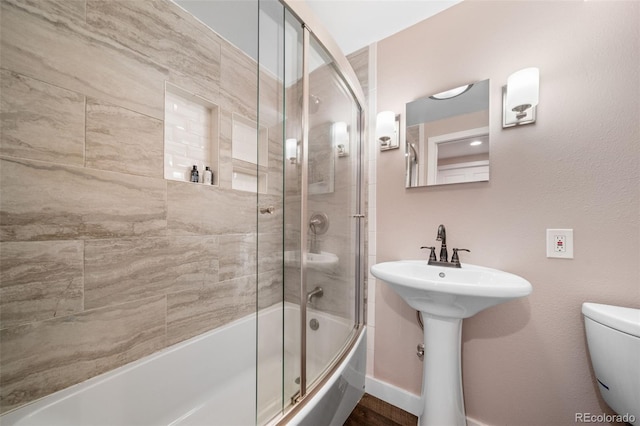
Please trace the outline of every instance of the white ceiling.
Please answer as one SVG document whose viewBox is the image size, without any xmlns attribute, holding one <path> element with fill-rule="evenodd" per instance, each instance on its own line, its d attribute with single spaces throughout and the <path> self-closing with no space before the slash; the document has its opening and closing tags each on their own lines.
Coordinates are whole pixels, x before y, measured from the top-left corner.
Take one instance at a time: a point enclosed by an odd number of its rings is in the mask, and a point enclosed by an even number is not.
<svg viewBox="0 0 640 426">
<path fill-rule="evenodd" d="M 349 54 L 417 23 L 460 2 L 462 0 L 287 0 L 306 2 L 318 19 L 332 36 L 345 54 Z M 260 34 L 263 44 L 277 46 L 277 40 L 266 40 L 266 38 L 278 35 L 278 19 L 281 19 L 281 10 L 275 0 L 263 2 L 259 9 L 257 0 L 173 0 L 179 5 L 191 13 L 215 31 L 253 58 L 257 60 L 258 40 L 258 27 L 250 23 L 257 23 L 260 14 L 262 28 Z M 278 57 L 274 55 L 262 55 L 265 62 Z M 277 64 L 264 63 L 269 69 L 276 70 Z"/>
<path fill-rule="evenodd" d="M 383 39 L 430 17 L 458 3 L 463 0 L 304 0 L 333 37 L 345 54 L 349 54 L 372 43 Z"/>
</svg>

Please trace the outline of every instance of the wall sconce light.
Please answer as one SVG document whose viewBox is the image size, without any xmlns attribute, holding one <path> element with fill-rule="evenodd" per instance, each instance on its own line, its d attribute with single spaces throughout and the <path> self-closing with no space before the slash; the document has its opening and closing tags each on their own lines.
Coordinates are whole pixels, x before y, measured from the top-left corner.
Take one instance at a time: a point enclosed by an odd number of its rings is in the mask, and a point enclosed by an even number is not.
<svg viewBox="0 0 640 426">
<path fill-rule="evenodd" d="M 298 155 L 298 141 L 293 138 L 289 138 L 291 139 L 286 139 L 285 144 L 285 153 L 287 160 L 288 158 L 291 164 L 295 164 L 297 163 Z"/>
<path fill-rule="evenodd" d="M 377 114 L 376 123 L 376 138 L 380 143 L 380 150 L 383 151 L 399 148 L 399 114 L 397 117 L 393 111 L 384 111 Z"/>
<path fill-rule="evenodd" d="M 336 149 L 339 157 L 344 157 L 349 155 L 349 136 L 348 127 L 346 122 L 336 122 L 332 124 L 332 135 L 333 145 Z"/>
<path fill-rule="evenodd" d="M 536 120 L 536 108 L 539 98 L 539 68 L 532 67 L 523 69 L 513 73 L 508 78 L 507 85 L 503 87 L 503 128 L 527 124 L 533 124 Z"/>
</svg>

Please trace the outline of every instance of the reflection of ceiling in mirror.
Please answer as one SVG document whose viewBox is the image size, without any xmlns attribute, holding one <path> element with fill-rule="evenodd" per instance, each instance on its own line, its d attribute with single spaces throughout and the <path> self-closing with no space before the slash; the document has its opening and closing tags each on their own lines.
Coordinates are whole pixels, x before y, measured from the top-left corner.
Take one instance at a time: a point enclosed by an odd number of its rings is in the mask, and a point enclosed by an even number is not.
<svg viewBox="0 0 640 426">
<path fill-rule="evenodd" d="M 438 144 L 438 159 L 450 158 L 484 154 L 489 154 L 489 135 L 480 137 L 475 137 Z M 472 146 L 470 142 L 481 141 L 481 144 Z"/>
<path fill-rule="evenodd" d="M 448 99 L 433 99 L 428 96 L 408 103 L 406 105 L 406 125 L 411 126 L 422 123 L 426 123 L 464 114 L 485 110 L 489 109 L 489 80 L 487 79 L 473 84 L 469 90 L 458 96 Z"/>
</svg>

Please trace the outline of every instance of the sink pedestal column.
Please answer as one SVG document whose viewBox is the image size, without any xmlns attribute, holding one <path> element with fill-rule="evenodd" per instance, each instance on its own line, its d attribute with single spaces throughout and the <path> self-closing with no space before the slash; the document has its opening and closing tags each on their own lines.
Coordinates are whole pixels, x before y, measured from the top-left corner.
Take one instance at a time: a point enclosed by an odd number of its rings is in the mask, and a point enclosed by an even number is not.
<svg viewBox="0 0 640 426">
<path fill-rule="evenodd" d="M 419 426 L 466 426 L 466 420 L 463 397 L 461 370 L 461 341 L 462 319 L 440 317 L 428 314 L 423 312 L 425 352 L 424 356 L 422 390 L 423 413 L 419 418 Z"/>
</svg>

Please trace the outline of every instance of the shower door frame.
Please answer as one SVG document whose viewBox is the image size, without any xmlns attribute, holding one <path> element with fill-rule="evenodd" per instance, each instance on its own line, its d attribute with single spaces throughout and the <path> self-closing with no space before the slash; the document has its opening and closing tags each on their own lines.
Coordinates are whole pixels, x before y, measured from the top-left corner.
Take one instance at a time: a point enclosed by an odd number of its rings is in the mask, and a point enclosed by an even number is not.
<svg viewBox="0 0 640 426">
<path fill-rule="evenodd" d="M 354 153 L 357 157 L 356 166 L 356 185 L 357 189 L 355 197 L 356 211 L 351 212 L 352 219 L 356 221 L 355 232 L 356 247 L 354 247 L 355 269 L 353 286 L 355 286 L 354 327 L 355 332 L 345 344 L 341 352 L 329 365 L 316 381 L 313 389 L 307 390 L 306 363 L 306 293 L 305 289 L 307 268 L 305 256 L 301 255 L 300 289 L 300 393 L 293 406 L 286 411 L 278 423 L 284 424 L 297 413 L 304 404 L 300 404 L 315 394 L 324 384 L 353 347 L 361 333 L 365 323 L 363 294 L 364 290 L 365 249 L 364 244 L 365 207 L 364 202 L 364 181 L 363 168 L 365 160 L 364 156 L 366 104 L 363 91 L 352 67 L 331 36 L 324 29 L 304 3 L 279 0 L 287 10 L 299 20 L 303 30 L 302 69 L 303 78 L 302 91 L 302 132 L 301 155 L 302 162 L 301 185 L 301 223 L 306 223 L 308 212 L 308 177 L 309 129 L 309 61 L 310 38 L 312 34 L 329 55 L 340 78 L 344 81 L 346 88 L 351 95 L 359 112 L 356 149 Z M 302 253 L 305 253 L 308 241 L 307 232 L 301 232 L 300 240 Z"/>
</svg>

